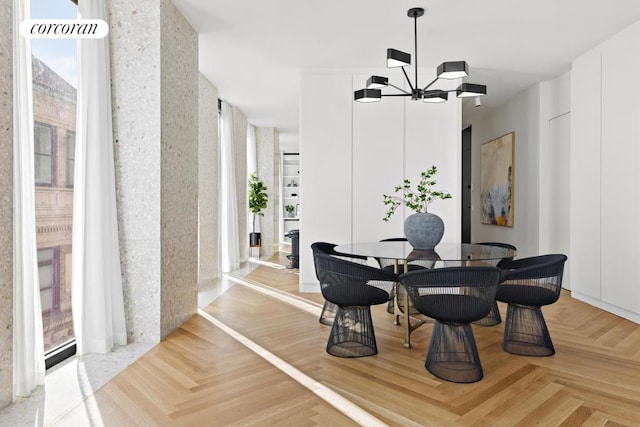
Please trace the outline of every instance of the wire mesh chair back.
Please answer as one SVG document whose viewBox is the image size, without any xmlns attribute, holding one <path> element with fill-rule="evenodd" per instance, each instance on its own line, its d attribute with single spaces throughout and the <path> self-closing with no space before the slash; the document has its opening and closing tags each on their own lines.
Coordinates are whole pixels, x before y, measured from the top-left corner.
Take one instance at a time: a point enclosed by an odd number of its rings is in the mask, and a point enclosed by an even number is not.
<svg viewBox="0 0 640 427">
<path fill-rule="evenodd" d="M 349 261 L 357 263 L 366 265 L 369 257 L 351 254 L 346 254 L 336 251 L 335 248 L 337 244 L 325 242 L 315 242 L 311 244 L 312 253 L 314 254 L 314 265 L 315 263 L 315 254 L 320 253 L 333 256 Z M 317 271 L 316 267 L 316 277 L 318 277 Z"/>
<path fill-rule="evenodd" d="M 393 274 L 385 272 L 371 266 L 358 264 L 329 255 L 318 253 L 315 258 L 317 271 L 322 293 L 325 299 L 340 306 L 363 305 L 371 305 L 385 303 L 393 296 L 393 285 L 396 278 Z"/>
<path fill-rule="evenodd" d="M 467 323 L 480 319 L 488 314 L 495 299 L 495 294 L 500 276 L 500 270 L 495 267 L 448 267 L 430 270 L 410 272 L 402 275 L 400 279 L 407 291 L 414 306 L 423 314 L 442 322 L 448 322 Z"/>
<path fill-rule="evenodd" d="M 497 295 L 499 300 L 507 302 L 513 298 L 522 304 L 533 305 L 548 305 L 558 300 L 561 290 L 564 267 L 567 257 L 562 254 L 551 254 L 512 260 L 503 260 L 498 263 L 498 267 L 503 270 L 500 288 Z"/>
<path fill-rule="evenodd" d="M 431 260 L 413 260 L 408 263 L 408 270 L 412 271 L 429 268 L 433 268 L 436 262 Z M 385 258 L 375 257 L 381 269 L 390 272 L 394 272 L 396 260 L 391 258 Z M 398 307 L 402 313 L 405 313 L 404 304 L 404 287 L 398 287 L 397 292 L 398 292 L 397 301 Z M 398 238 L 388 238 L 379 241 L 383 242 L 408 242 L 407 238 L 402 237 Z M 409 314 L 415 315 L 420 314 L 418 310 L 413 307 L 410 302 L 409 310 Z M 404 272 L 404 262 L 398 262 L 398 276 Z M 390 301 L 387 307 L 387 311 L 393 314 L 394 310 L 393 301 Z M 396 318 L 396 323 L 399 321 Z"/>
<path fill-rule="evenodd" d="M 345 254 L 335 251 L 336 244 L 325 242 L 314 242 L 311 247 L 314 258 L 314 262 L 316 277 L 319 280 L 315 257 L 317 253 L 321 253 L 338 257 L 350 261 L 366 265 L 368 257 L 348 254 Z M 332 325 L 338 308 L 335 304 L 325 300 L 319 319 L 319 323 L 326 325 Z"/>
<path fill-rule="evenodd" d="M 513 245 L 508 243 L 500 242 L 478 242 L 477 244 L 488 246 L 501 247 L 501 248 L 510 249 L 514 251 L 518 251 L 517 250 L 516 246 Z M 513 257 L 506 257 L 501 260 L 497 261 L 496 264 L 501 261 L 504 260 L 513 260 Z"/>
<path fill-rule="evenodd" d="M 409 265 L 409 271 L 420 268 L 431 268 L 435 265 L 435 261 L 427 260 L 413 260 L 408 263 Z M 386 269 L 393 272 L 393 268 L 395 264 L 395 259 L 389 258 L 384 258 L 376 257 L 375 259 L 378 263 L 381 269 Z M 405 238 L 401 237 L 402 238 L 390 238 L 379 240 L 382 242 L 393 241 L 398 241 L 405 242 L 409 241 Z M 400 273 L 403 273 L 403 265 L 402 263 L 399 265 L 400 269 Z"/>
<path fill-rule="evenodd" d="M 497 302 L 494 301 L 490 313 L 482 319 L 481 319 L 473 323 L 482 326 L 493 326 L 501 323 L 502 319 Z M 513 245 L 508 243 L 500 242 L 479 242 L 480 245 L 497 247 L 509 249 L 517 252 L 517 248 Z M 488 264 L 497 265 L 501 261 L 513 260 L 513 257 L 506 257 L 499 260 L 491 260 L 483 261 Z"/>
</svg>

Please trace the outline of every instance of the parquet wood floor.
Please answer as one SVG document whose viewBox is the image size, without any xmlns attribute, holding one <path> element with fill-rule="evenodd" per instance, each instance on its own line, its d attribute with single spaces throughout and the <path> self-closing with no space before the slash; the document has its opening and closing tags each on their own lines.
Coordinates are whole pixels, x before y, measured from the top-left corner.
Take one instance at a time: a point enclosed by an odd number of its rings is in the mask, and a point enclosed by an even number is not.
<svg viewBox="0 0 640 427">
<path fill-rule="evenodd" d="M 402 328 L 394 324 L 384 305 L 371 307 L 379 353 L 375 356 L 356 359 L 342 359 L 330 356 L 324 351 L 330 327 L 321 325 L 313 314 L 237 283 L 207 307 L 206 312 L 319 383 L 336 392 L 390 426 L 640 426 L 640 326 L 575 300 L 565 290 L 557 304 L 543 308 L 557 354 L 546 358 L 514 356 L 503 352 L 501 343 L 504 326 L 473 327 L 485 375 L 479 383 L 462 385 L 440 381 L 424 369 L 424 362 L 432 327 L 427 323 L 412 333 L 412 349 L 403 348 Z M 92 402 L 99 410 L 101 419 L 95 422 L 110 426 L 152 426 L 156 425 L 201 426 L 243 425 L 332 426 L 357 425 L 354 421 L 198 314 L 97 392 Z M 309 299 L 310 304 L 318 308 L 322 301 L 320 295 L 298 294 L 298 276 L 295 270 L 278 270 L 262 265 L 246 276 L 246 280 Z M 282 256 L 272 259 L 285 265 L 288 261 Z M 499 304 L 504 318 L 507 306 Z M 74 420 L 73 412 L 66 420 Z"/>
</svg>

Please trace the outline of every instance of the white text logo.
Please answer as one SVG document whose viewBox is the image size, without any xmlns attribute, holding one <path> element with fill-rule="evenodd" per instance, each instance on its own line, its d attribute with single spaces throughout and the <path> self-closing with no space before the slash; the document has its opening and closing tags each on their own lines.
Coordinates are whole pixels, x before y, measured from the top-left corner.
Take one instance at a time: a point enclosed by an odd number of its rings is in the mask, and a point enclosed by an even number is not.
<svg viewBox="0 0 640 427">
<path fill-rule="evenodd" d="M 56 38 L 66 39 L 75 38 L 82 38 L 97 39 L 105 37 L 109 31 L 109 27 L 105 21 L 98 19 L 82 19 L 68 20 L 60 19 L 56 20 L 44 19 L 33 19 L 23 21 L 20 26 L 20 32 L 23 37 L 33 39 Z"/>
</svg>

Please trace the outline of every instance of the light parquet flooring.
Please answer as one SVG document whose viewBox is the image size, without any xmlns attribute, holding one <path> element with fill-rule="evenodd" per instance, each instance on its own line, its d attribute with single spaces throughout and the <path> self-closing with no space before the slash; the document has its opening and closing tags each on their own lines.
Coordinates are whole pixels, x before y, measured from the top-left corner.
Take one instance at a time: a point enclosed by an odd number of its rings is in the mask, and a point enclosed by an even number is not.
<svg viewBox="0 0 640 427">
<path fill-rule="evenodd" d="M 489 327 L 473 326 L 485 375 L 478 383 L 461 385 L 438 380 L 423 367 L 432 327 L 427 323 L 412 333 L 412 349 L 403 348 L 402 328 L 393 324 L 385 305 L 371 307 L 379 353 L 372 357 L 349 359 L 334 358 L 324 351 L 330 327 L 321 325 L 315 315 L 238 283 L 207 307 L 206 312 L 318 382 L 336 392 L 388 425 L 399 426 L 640 426 L 640 326 L 575 300 L 565 290 L 557 304 L 543 308 L 557 354 L 543 359 L 506 354 L 501 347 L 504 325 Z M 96 424 L 119 426 L 140 425 L 218 426 L 226 425 L 349 426 L 357 423 L 198 314 L 96 393 L 92 400 L 101 415 Z M 278 270 L 262 265 L 245 277 L 248 282 L 259 283 L 304 298 L 318 308 L 322 302 L 321 295 L 298 294 L 298 276 L 295 270 Z M 71 425 L 78 414 L 70 413 L 61 424 Z M 287 259 L 280 255 L 271 261 L 287 264 Z M 507 307 L 500 304 L 504 319 Z"/>
</svg>

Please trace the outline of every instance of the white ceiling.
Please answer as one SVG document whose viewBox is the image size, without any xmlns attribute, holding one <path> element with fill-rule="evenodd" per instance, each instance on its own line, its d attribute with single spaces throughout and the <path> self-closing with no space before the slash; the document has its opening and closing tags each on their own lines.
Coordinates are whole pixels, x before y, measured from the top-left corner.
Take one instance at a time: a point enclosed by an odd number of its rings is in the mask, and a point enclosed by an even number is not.
<svg viewBox="0 0 640 427">
<path fill-rule="evenodd" d="M 488 85 L 482 108 L 474 108 L 472 98 L 463 102 L 463 122 L 468 123 L 475 116 L 487 113 L 518 92 L 538 82 L 552 79 L 570 70 L 572 60 L 622 29 L 640 19 L 640 0 L 540 0 L 534 1 L 512 0 L 322 0 L 172 0 L 199 34 L 199 52 L 200 70 L 218 89 L 220 98 L 241 109 L 251 124 L 279 129 L 281 146 L 287 149 L 297 149 L 299 120 L 300 77 L 302 70 L 320 68 L 384 68 L 387 47 L 413 53 L 413 20 L 407 17 L 407 9 L 421 6 L 427 11 L 418 21 L 418 58 L 420 66 L 435 66 L 445 61 L 466 60 L 471 68 L 467 81 Z M 385 75 L 401 74 L 400 69 L 389 69 Z M 434 76 L 423 76 L 420 81 L 429 81 Z"/>
</svg>

